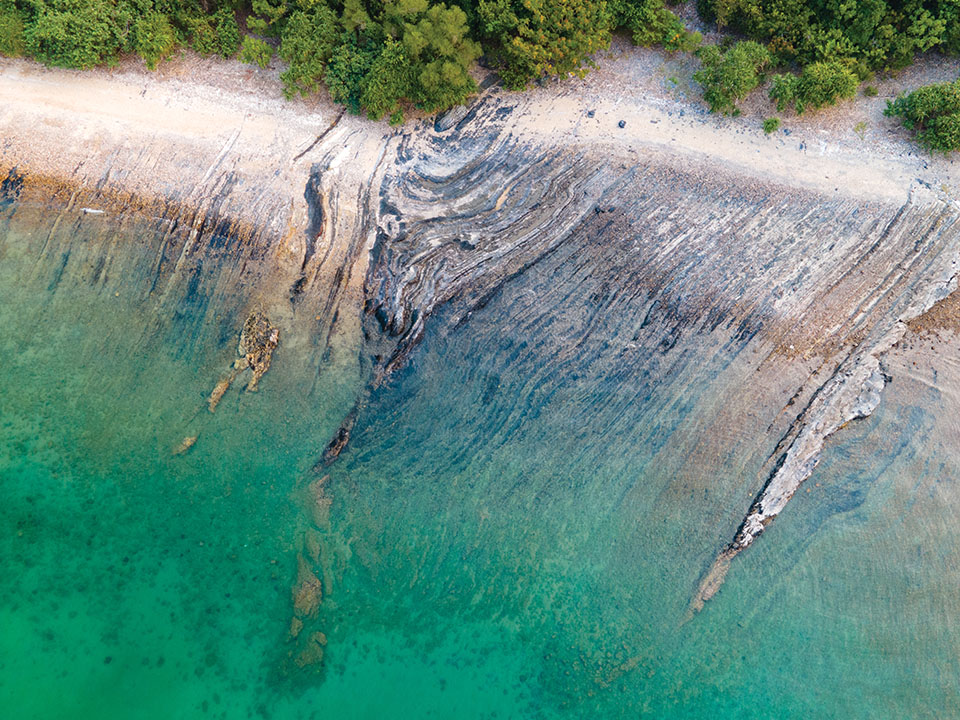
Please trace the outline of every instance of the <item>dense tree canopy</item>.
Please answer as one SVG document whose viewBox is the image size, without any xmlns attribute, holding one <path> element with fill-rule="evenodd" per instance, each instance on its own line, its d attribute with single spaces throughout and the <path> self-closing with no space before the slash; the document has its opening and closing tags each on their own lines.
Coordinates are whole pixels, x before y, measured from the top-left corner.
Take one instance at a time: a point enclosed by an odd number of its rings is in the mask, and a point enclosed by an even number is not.
<svg viewBox="0 0 960 720">
<path fill-rule="evenodd" d="M 240 42 L 240 32 L 234 13 L 234 3 L 209 0 L 0 0 L 0 53 L 10 56 L 27 54 L 47 64 L 66 67 L 87 68 L 114 61 L 123 53 L 138 53 L 151 69 L 180 45 L 190 45 L 203 54 L 217 53 L 226 56 L 234 55 Z"/>
<path fill-rule="evenodd" d="M 952 52 L 960 51 L 960 3 L 952 0 L 698 0 L 698 9 L 702 17 L 743 33 L 753 39 L 766 43 L 778 62 L 798 62 L 803 65 L 819 61 L 851 59 L 870 69 L 888 69 L 902 67 L 910 63 L 916 53 L 939 47 Z"/>
</svg>

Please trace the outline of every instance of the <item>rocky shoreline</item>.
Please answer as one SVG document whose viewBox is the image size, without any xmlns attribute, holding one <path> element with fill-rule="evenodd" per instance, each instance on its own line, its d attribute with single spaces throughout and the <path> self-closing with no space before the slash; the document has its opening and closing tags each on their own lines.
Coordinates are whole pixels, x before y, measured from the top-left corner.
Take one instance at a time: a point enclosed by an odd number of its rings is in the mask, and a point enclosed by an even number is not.
<svg viewBox="0 0 960 720">
<path fill-rule="evenodd" d="M 723 508 L 719 531 L 729 537 L 692 597 L 694 611 L 717 592 L 732 558 L 757 538 L 814 470 L 828 436 L 877 408 L 886 379 L 882 359 L 915 320 L 956 290 L 960 252 L 955 199 L 960 177 L 948 158 L 920 158 L 905 148 L 854 146 L 812 128 L 772 140 L 742 121 L 705 118 L 693 103 L 610 87 L 610 74 L 515 95 L 490 84 L 469 107 L 392 130 L 322 104 L 293 104 L 193 81 L 162 79 L 132 73 L 83 75 L 6 60 L 0 78 L 3 196 L 21 203 L 56 207 L 71 223 L 97 213 L 146 217 L 168 228 L 154 283 L 182 281 L 229 256 L 238 268 L 228 281 L 250 285 L 285 339 L 295 324 L 320 355 L 337 352 L 371 363 L 374 386 L 405 364 L 442 308 L 449 328 L 461 326 L 508 282 L 574 247 L 589 282 L 601 282 L 593 324 L 610 323 L 610 342 L 623 342 L 612 365 L 594 368 L 629 385 L 719 348 L 739 362 L 726 421 L 767 423 L 766 437 L 757 440 L 762 472 L 744 477 L 740 508 Z M 356 410 L 326 450 L 331 462 L 347 445 Z M 557 338 L 559 359 L 578 350 L 577 333 Z M 635 324 L 629 342 L 614 324 Z M 636 316 L 614 313 L 622 305 Z"/>
</svg>

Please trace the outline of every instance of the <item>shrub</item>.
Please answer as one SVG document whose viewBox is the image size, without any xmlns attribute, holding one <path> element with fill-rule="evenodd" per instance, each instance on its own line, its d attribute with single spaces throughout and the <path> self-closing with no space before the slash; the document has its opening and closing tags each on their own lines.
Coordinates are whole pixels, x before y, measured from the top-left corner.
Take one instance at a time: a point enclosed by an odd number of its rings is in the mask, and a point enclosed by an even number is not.
<svg viewBox="0 0 960 720">
<path fill-rule="evenodd" d="M 901 67 L 910 63 L 915 54 L 940 46 L 956 51 L 960 49 L 960 7 L 955 0 L 848 0 L 827 2 L 822 0 L 697 0 L 698 11 L 704 20 L 735 30 L 751 39 L 766 43 L 778 63 L 796 62 L 801 65 L 829 61 L 855 61 L 868 69 L 884 69 Z"/>
<path fill-rule="evenodd" d="M 952 82 L 923 86 L 906 95 L 900 95 L 892 102 L 888 101 L 885 115 L 893 117 L 899 117 L 904 127 L 914 132 L 919 142 L 926 150 L 946 153 L 960 149 L 960 80 Z"/>
<path fill-rule="evenodd" d="M 241 35 L 234 11 L 224 7 L 216 12 L 212 17 L 214 32 L 213 52 L 225 58 L 230 57 L 237 53 L 240 43 Z"/>
<path fill-rule="evenodd" d="M 239 58 L 242 62 L 249 64 L 255 64 L 262 68 L 266 68 L 269 64 L 274 54 L 274 48 L 263 40 L 252 36 L 244 36 L 241 46 Z"/>
<path fill-rule="evenodd" d="M 288 68 L 281 75 L 285 93 L 288 98 L 298 93 L 304 96 L 316 91 L 319 83 L 324 77 L 327 65 L 341 39 L 341 33 L 335 13 L 324 5 L 320 5 L 310 12 L 298 11 L 291 14 L 287 20 L 281 35 L 280 57 L 288 63 Z"/>
<path fill-rule="evenodd" d="M 28 54 L 47 65 L 86 69 L 113 59 L 122 48 L 121 29 L 126 26 L 130 18 L 124 7 L 117 7 L 105 0 L 61 0 L 52 4 L 41 0 L 32 5 L 34 14 L 24 28 L 24 45 Z"/>
<path fill-rule="evenodd" d="M 159 62 L 168 56 L 176 46 L 177 40 L 175 33 L 166 16 L 157 12 L 150 12 L 138 18 L 133 26 L 133 48 L 144 60 L 148 69 L 154 70 Z"/>
<path fill-rule="evenodd" d="M 813 63 L 804 67 L 799 76 L 791 75 L 779 75 L 774 78 L 769 97 L 777 101 L 777 109 L 781 111 L 791 104 L 799 115 L 809 109 L 819 109 L 825 106 L 834 104 L 839 100 L 853 97 L 859 84 L 857 76 L 842 63 L 835 61 Z"/>
<path fill-rule="evenodd" d="M 724 52 L 716 45 L 702 47 L 698 52 L 703 67 L 692 76 L 704 88 L 704 97 L 710 106 L 711 112 L 720 112 L 730 114 L 737 112 L 736 102 L 744 98 L 762 82 L 762 72 L 770 62 L 771 58 L 767 49 L 755 42 L 747 41 L 737 43 Z"/>
<path fill-rule="evenodd" d="M 629 31 L 635 44 L 641 46 L 663 45 L 668 51 L 692 52 L 702 41 L 702 35 L 698 32 L 691 32 L 686 29 L 679 17 L 665 7 L 664 0 L 613 0 L 607 4 L 610 27 L 615 28 L 624 28 Z"/>
<path fill-rule="evenodd" d="M 879 93 L 878 89 L 875 86 L 871 85 L 864 88 L 863 94 L 867 97 L 876 97 Z"/>
<path fill-rule="evenodd" d="M 373 63 L 369 73 L 363 78 L 360 103 L 366 110 L 370 118 L 379 120 L 386 115 L 397 113 L 400 100 L 411 95 L 415 80 L 411 64 L 406 55 L 403 45 L 395 40 L 389 39 L 381 53 Z"/>
<path fill-rule="evenodd" d="M 780 128 L 781 122 L 780 118 L 775 117 L 766 118 L 763 122 L 763 130 L 765 134 L 770 134 L 777 131 Z"/>
<path fill-rule="evenodd" d="M 482 31 L 486 37 L 498 44 L 503 66 L 500 74 L 507 86 L 517 91 L 532 81 L 546 75 L 585 74 L 586 68 L 594 66 L 590 55 L 609 45 L 611 37 L 611 20 L 604 0 L 479 0 L 478 11 Z"/>
<path fill-rule="evenodd" d="M 193 35 L 192 42 L 193 48 L 202 55 L 216 54 L 226 58 L 233 56 L 239 48 L 241 37 L 240 29 L 233 11 L 227 8 L 223 7 L 212 15 L 192 18 L 189 23 Z"/>
<path fill-rule="evenodd" d="M 0 7 L 0 54 L 9 57 L 16 57 L 21 55 L 25 52 L 24 30 L 23 19 L 15 7 Z"/>
<path fill-rule="evenodd" d="M 345 104 L 352 113 L 359 114 L 361 110 L 361 97 L 363 93 L 365 79 L 373 66 L 376 56 L 375 52 L 355 42 L 350 42 L 337 47 L 327 65 L 325 80 L 332 99 L 336 102 Z"/>
</svg>

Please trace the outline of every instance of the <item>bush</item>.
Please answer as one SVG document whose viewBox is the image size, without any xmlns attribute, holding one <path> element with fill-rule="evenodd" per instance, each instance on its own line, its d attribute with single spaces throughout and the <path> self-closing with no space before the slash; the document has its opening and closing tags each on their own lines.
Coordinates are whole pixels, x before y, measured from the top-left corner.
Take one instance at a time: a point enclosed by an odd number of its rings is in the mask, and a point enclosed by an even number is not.
<svg viewBox="0 0 960 720">
<path fill-rule="evenodd" d="M 734 115 L 737 111 L 736 102 L 744 98 L 762 82 L 762 72 L 771 61 L 768 50 L 754 41 L 737 42 L 725 52 L 715 45 L 701 47 L 698 53 L 703 68 L 692 76 L 704 88 L 704 97 L 710 106 L 711 112 L 720 112 Z"/>
<path fill-rule="evenodd" d="M 227 8 L 222 8 L 212 16 L 212 23 L 214 32 L 213 45 L 213 52 L 225 58 L 231 57 L 237 53 L 241 39 L 241 34 L 234 12 Z"/>
<path fill-rule="evenodd" d="M 374 61 L 370 70 L 363 79 L 360 99 L 360 103 L 366 110 L 370 118 L 378 120 L 388 114 L 392 115 L 397 112 L 399 102 L 413 93 L 415 79 L 412 66 L 406 55 L 403 45 L 395 40 L 389 39 L 381 53 Z"/>
<path fill-rule="evenodd" d="M 960 50 L 960 7 L 955 0 L 849 0 L 826 2 L 822 0 L 697 0 L 698 11 L 704 20 L 738 31 L 751 39 L 766 43 L 778 64 L 796 62 L 803 66 L 814 62 L 855 61 L 870 69 L 891 69 L 908 65 L 916 54 L 937 47 L 955 51 Z"/>
<path fill-rule="evenodd" d="M 763 122 L 763 130 L 765 134 L 770 134 L 777 131 L 780 128 L 781 122 L 780 118 L 775 117 L 766 118 Z"/>
<path fill-rule="evenodd" d="M 137 19 L 133 26 L 133 35 L 134 39 L 133 48 L 144 60 L 148 69 L 154 70 L 159 62 L 167 57 L 175 48 L 177 41 L 175 33 L 166 16 L 157 12 L 150 12 Z"/>
<path fill-rule="evenodd" d="M 960 149 L 960 80 L 952 82 L 930 85 L 921 87 L 907 95 L 900 95 L 892 102 L 888 101 L 885 115 L 893 117 L 899 117 L 904 127 L 914 132 L 919 143 L 927 150 L 947 153 Z"/>
<path fill-rule="evenodd" d="M 192 42 L 193 48 L 202 55 L 210 55 L 215 54 L 225 58 L 233 56 L 238 50 L 241 39 L 240 29 L 233 11 L 226 8 L 222 8 L 210 16 L 196 18 L 190 23 L 193 37 Z"/>
<path fill-rule="evenodd" d="M 305 96 L 317 90 L 319 82 L 324 78 L 327 64 L 341 41 L 341 33 L 335 13 L 324 5 L 320 5 L 310 12 L 298 11 L 291 14 L 287 20 L 281 35 L 280 57 L 288 63 L 288 68 L 281 75 L 285 94 L 288 98 L 300 94 Z"/>
<path fill-rule="evenodd" d="M 269 64 L 274 54 L 274 48 L 263 40 L 252 36 L 246 35 L 243 39 L 241 46 L 239 58 L 242 62 L 249 64 L 255 64 L 262 68 L 266 68 Z"/>
<path fill-rule="evenodd" d="M 663 45 L 668 51 L 692 52 L 702 41 L 702 35 L 697 32 L 691 33 L 685 27 L 679 17 L 665 7 L 664 0 L 613 0 L 607 4 L 610 27 L 615 28 L 624 28 L 629 31 L 635 44 L 641 46 Z"/>
<path fill-rule="evenodd" d="M 4 8 L 0 5 L 0 54 L 9 57 L 16 57 L 21 55 L 25 52 L 24 30 L 23 19 L 15 7 Z"/>
<path fill-rule="evenodd" d="M 428 8 L 425 13 L 410 13 L 405 17 L 401 39 L 405 55 L 411 62 L 414 80 L 409 97 L 417 106 L 431 112 L 440 111 L 464 102 L 468 96 L 476 90 L 476 85 L 468 71 L 481 52 L 479 45 L 468 38 L 469 29 L 466 22 L 466 14 L 457 6 L 450 7 L 440 4 Z"/>
<path fill-rule="evenodd" d="M 801 114 L 809 109 L 819 109 L 825 106 L 835 104 L 838 100 L 851 98 L 855 95 L 859 82 L 857 76 L 842 63 L 835 61 L 813 63 L 804 67 L 799 76 L 791 75 L 779 75 L 774 77 L 769 97 L 777 102 L 777 111 L 782 111 L 787 107 L 792 105 L 797 113 Z"/>
<path fill-rule="evenodd" d="M 352 113 L 359 114 L 362 108 L 361 101 L 366 77 L 370 72 L 376 59 L 375 52 L 357 43 L 351 42 L 339 46 L 331 57 L 327 66 L 325 80 L 332 99 L 336 102 L 345 104 Z"/>
<path fill-rule="evenodd" d="M 878 89 L 874 86 L 870 85 L 865 88 L 863 92 L 864 96 L 869 97 L 876 97 L 879 93 Z"/>
<path fill-rule="evenodd" d="M 58 0 L 51 2 L 36 0 L 31 6 L 33 13 L 24 27 L 24 45 L 28 54 L 43 63 L 56 66 L 87 69 L 113 59 L 122 50 L 121 28 L 125 27 L 130 19 L 127 9 L 123 6 L 117 7 L 105 0 Z"/>
</svg>

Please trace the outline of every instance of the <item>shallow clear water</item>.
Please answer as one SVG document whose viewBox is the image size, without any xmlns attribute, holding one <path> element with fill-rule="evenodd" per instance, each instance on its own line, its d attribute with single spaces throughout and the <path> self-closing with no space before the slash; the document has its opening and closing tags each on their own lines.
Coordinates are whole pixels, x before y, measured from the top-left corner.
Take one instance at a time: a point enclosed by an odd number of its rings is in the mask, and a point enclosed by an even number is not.
<svg viewBox="0 0 960 720">
<path fill-rule="evenodd" d="M 219 282 L 214 270 L 158 299 L 142 287 L 158 241 L 154 230 L 90 218 L 62 223 L 48 239 L 51 217 L 4 225 L 0 251 L 0 347 L 6 362 L 0 378 L 0 562 L 0 705 L 11 718 L 223 718 L 948 717 L 960 715 L 957 485 L 960 440 L 954 418 L 960 375 L 948 352 L 930 351 L 925 369 L 896 376 L 875 416 L 843 430 L 812 479 L 752 549 L 737 558 L 720 593 L 692 619 L 687 608 L 700 576 L 740 519 L 771 441 L 749 424 L 721 426 L 744 375 L 734 350 L 707 337 L 688 337 L 628 375 L 617 371 L 618 335 L 634 333 L 634 318 L 598 312 L 589 285 L 554 302 L 547 295 L 562 273 L 581 271 L 558 254 L 554 266 L 529 270 L 456 331 L 431 331 L 409 366 L 363 404 L 348 450 L 326 471 L 311 468 L 365 383 L 358 365 L 312 363 L 309 343 L 284 338 L 258 394 L 231 390 L 212 416 L 203 401 L 236 354 L 236 334 L 256 291 Z M 298 562 L 312 542 L 325 598 L 304 632 L 323 631 L 327 640 L 322 667 L 297 668 L 289 635 Z M 305 487 L 328 472 L 329 519 L 317 515 Z M 197 434 L 197 444 L 184 456 L 171 453 L 183 437 Z M 110 245 L 106 277 L 98 259 Z"/>
</svg>

